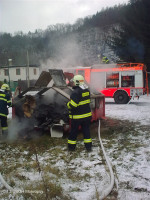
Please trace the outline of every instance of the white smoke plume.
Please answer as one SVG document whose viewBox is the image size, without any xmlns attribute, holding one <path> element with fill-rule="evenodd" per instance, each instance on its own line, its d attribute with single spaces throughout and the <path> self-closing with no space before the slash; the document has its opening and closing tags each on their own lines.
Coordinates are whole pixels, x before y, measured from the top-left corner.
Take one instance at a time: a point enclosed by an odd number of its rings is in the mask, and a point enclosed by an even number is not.
<svg viewBox="0 0 150 200">
<path fill-rule="evenodd" d="M 18 139 L 19 134 L 23 129 L 27 127 L 27 121 L 21 121 L 17 118 L 13 118 L 15 119 L 12 119 L 9 125 L 8 130 L 8 141 L 12 142 Z"/>
<path fill-rule="evenodd" d="M 41 61 L 40 66 L 41 64 L 41 70 L 46 70 L 46 71 L 50 68 L 55 68 L 53 69 L 60 68 L 67 68 L 74 67 L 80 65 L 81 65 L 82 59 L 81 61 L 82 55 L 82 51 L 80 45 L 78 44 L 76 35 L 71 36 L 71 37 L 61 41 L 59 47 L 57 43 L 57 48 L 59 48 L 58 53 L 58 54 L 55 59 L 50 57 L 50 58 L 44 61 Z"/>
</svg>

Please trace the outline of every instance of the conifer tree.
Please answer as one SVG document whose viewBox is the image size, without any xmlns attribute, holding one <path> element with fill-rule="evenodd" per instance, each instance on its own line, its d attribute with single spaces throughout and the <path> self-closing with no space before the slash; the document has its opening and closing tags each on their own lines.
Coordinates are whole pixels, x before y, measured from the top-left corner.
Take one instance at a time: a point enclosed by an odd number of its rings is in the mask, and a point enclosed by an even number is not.
<svg viewBox="0 0 150 200">
<path fill-rule="evenodd" d="M 108 41 L 108 42 L 111 47 L 120 58 L 122 61 L 131 62 L 142 62 L 146 64 L 147 64 L 148 68 L 150 68 L 150 39 L 149 35 L 150 31 L 150 1 L 148 0 L 131 0 L 129 4 L 122 9 L 122 13 L 121 11 L 119 26 L 115 27 L 113 36 Z"/>
</svg>

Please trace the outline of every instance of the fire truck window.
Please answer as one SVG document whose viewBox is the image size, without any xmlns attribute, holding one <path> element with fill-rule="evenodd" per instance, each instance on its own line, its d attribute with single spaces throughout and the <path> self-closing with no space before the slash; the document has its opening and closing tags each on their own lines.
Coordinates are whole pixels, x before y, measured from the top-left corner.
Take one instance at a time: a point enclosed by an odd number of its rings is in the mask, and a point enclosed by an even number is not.
<svg viewBox="0 0 150 200">
<path fill-rule="evenodd" d="M 119 73 L 107 73 L 106 76 L 106 86 L 107 88 L 114 87 L 119 87 Z"/>
<path fill-rule="evenodd" d="M 121 87 L 135 87 L 135 77 L 134 76 L 130 76 L 126 75 L 127 76 L 121 76 Z"/>
</svg>

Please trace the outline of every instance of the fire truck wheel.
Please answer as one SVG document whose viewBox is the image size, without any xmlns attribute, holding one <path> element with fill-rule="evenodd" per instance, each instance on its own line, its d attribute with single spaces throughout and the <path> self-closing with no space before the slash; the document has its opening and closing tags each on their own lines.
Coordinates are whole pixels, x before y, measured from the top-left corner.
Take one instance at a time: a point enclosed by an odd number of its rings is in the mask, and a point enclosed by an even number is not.
<svg viewBox="0 0 150 200">
<path fill-rule="evenodd" d="M 124 91 L 117 91 L 114 96 L 115 103 L 120 104 L 125 104 L 129 102 L 129 98 L 126 92 Z"/>
</svg>

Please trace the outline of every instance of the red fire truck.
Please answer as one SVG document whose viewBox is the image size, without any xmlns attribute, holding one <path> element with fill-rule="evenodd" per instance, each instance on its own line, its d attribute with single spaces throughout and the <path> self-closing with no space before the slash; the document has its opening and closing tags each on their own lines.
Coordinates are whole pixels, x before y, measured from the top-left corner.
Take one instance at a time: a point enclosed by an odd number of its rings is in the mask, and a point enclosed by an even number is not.
<svg viewBox="0 0 150 200">
<path fill-rule="evenodd" d="M 105 97 L 114 98 L 116 104 L 124 104 L 128 103 L 131 98 L 134 97 L 139 97 L 147 92 L 148 94 L 148 81 L 146 67 L 144 64 L 140 63 L 122 63 L 120 64 L 106 64 L 94 65 L 90 67 L 78 67 L 76 70 L 76 74 L 80 74 L 84 76 L 86 81 L 92 86 L 99 91 L 105 95 Z"/>
</svg>

